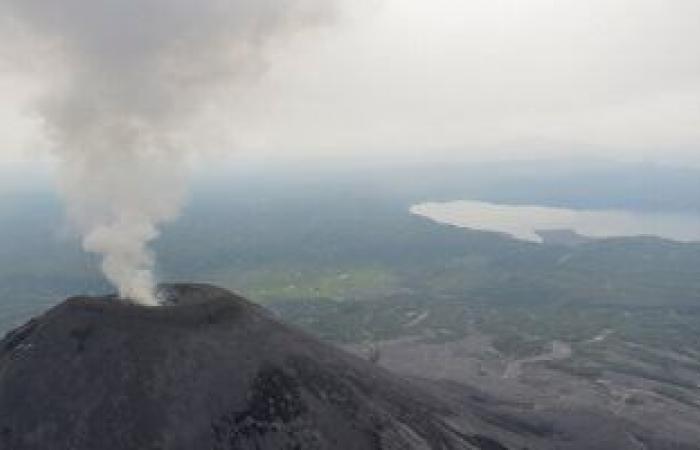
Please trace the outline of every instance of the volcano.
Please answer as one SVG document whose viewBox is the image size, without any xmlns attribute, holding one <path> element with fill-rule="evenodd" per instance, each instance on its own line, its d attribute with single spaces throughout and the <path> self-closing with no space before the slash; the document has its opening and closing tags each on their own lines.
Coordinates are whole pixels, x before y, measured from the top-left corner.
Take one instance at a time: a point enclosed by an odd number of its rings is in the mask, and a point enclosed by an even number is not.
<svg viewBox="0 0 700 450">
<path fill-rule="evenodd" d="M 166 285 L 160 291 L 166 293 L 163 307 L 146 307 L 130 304 L 115 297 L 73 297 L 7 335 L 0 344 L 0 448 L 16 450 L 115 450 L 339 449 L 499 449 L 505 447 L 486 437 L 457 430 L 453 424 L 451 407 L 415 384 L 281 323 L 264 309 L 225 290 L 205 285 Z"/>
</svg>

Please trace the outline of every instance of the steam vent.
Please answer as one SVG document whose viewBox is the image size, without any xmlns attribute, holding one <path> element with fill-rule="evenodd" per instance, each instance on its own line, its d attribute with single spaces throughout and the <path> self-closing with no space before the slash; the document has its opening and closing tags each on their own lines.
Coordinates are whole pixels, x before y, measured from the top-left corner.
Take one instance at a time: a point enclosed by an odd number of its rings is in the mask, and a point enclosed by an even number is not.
<svg viewBox="0 0 700 450">
<path fill-rule="evenodd" d="M 184 450 L 267 449 L 503 449 L 496 441 L 459 431 L 450 424 L 451 411 L 445 404 L 403 379 L 277 322 L 263 309 L 224 290 L 204 285 L 167 285 L 168 302 L 158 309 L 127 304 L 112 297 L 74 297 L 7 335 L 0 344 L 0 449 L 17 450 L 132 450 L 179 449 Z"/>
</svg>

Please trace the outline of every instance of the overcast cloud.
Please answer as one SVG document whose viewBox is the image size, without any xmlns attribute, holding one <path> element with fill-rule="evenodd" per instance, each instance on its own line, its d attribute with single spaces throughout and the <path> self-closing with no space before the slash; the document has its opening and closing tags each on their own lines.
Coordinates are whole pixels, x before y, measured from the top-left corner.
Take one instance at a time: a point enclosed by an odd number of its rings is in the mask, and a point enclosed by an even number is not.
<svg viewBox="0 0 700 450">
<path fill-rule="evenodd" d="M 310 32 L 310 38 L 270 43 L 268 65 L 242 89 L 222 90 L 204 102 L 203 112 L 186 134 L 190 146 L 215 155 L 252 153 L 284 158 L 364 157 L 399 158 L 429 157 L 473 159 L 591 156 L 679 163 L 700 163 L 700 2 L 691 0 L 394 0 L 361 0 L 344 4 L 346 12 L 335 26 Z M 45 142 L 40 120 L 32 104 L 39 94 L 59 79 L 60 67 L 53 67 L 52 48 L 13 44 L 19 40 L 3 40 L 0 84 L 0 159 L 36 158 Z M 124 49 L 139 47 L 142 37 L 125 34 Z M 93 23 L 95 27 L 110 33 L 109 24 Z M 119 63 L 118 54 L 99 64 Z M 20 32 L 5 24 L 6 36 Z M 85 22 L 91 22 L 87 8 Z"/>
</svg>

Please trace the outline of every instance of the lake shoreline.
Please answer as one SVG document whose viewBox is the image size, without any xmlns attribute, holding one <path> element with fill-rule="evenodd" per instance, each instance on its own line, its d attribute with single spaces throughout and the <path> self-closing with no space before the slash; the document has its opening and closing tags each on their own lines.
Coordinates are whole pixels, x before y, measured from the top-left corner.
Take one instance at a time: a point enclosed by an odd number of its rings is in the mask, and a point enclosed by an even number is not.
<svg viewBox="0 0 700 450">
<path fill-rule="evenodd" d="M 625 210 L 581 210 L 533 205 L 506 205 L 478 201 L 460 200 L 445 202 L 426 202 L 413 205 L 409 210 L 411 214 L 427 218 L 436 222 L 474 230 L 505 233 L 516 239 L 531 242 L 576 245 L 592 240 L 609 238 L 651 236 L 678 242 L 700 242 L 700 214 L 659 213 L 643 212 Z"/>
</svg>

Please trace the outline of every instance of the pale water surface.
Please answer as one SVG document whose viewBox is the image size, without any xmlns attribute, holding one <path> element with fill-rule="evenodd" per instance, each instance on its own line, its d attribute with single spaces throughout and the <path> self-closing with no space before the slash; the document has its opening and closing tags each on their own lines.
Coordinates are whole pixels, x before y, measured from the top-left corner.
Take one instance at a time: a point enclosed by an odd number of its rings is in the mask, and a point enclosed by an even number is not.
<svg viewBox="0 0 700 450">
<path fill-rule="evenodd" d="M 542 239 L 536 231 L 555 230 L 570 230 L 584 236 L 596 238 L 632 236 L 654 236 L 682 242 L 700 242 L 700 214 L 682 214 L 635 212 L 622 210 L 582 210 L 537 206 L 514 206 L 475 201 L 453 201 L 438 203 L 421 203 L 411 207 L 411 213 L 429 218 L 437 222 L 473 229 L 507 233 L 518 239 L 542 243 Z"/>
</svg>

